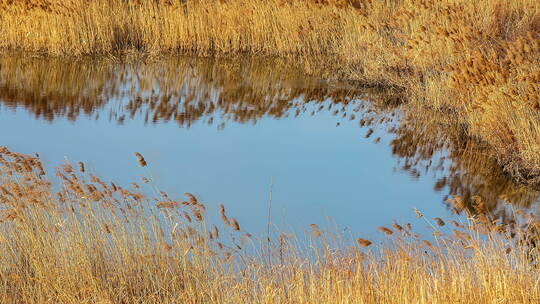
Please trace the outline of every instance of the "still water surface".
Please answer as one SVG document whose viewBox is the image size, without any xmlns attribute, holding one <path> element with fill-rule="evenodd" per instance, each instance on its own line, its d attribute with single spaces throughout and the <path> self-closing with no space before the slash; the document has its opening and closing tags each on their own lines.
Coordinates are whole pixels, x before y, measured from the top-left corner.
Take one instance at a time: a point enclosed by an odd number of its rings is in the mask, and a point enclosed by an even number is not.
<svg viewBox="0 0 540 304">
<path fill-rule="evenodd" d="M 376 227 L 397 221 L 402 223 L 414 221 L 414 208 L 418 208 L 428 217 L 456 217 L 451 204 L 445 203 L 448 194 L 461 194 L 468 202 L 472 195 L 482 195 L 495 217 L 505 218 L 504 200 L 517 208 L 533 208 L 538 200 L 538 192 L 515 184 L 502 173 L 494 161 L 484 154 L 480 144 L 464 142 L 458 128 L 441 123 L 436 117 L 422 118 L 408 106 L 401 104 L 399 93 L 364 87 L 357 84 L 322 80 L 314 76 L 306 76 L 287 62 L 251 59 L 228 60 L 187 58 L 167 58 L 147 63 L 124 63 L 96 60 L 39 59 L 12 56 L 0 58 L 0 144 L 22 153 L 39 153 L 50 169 L 66 160 L 74 162 L 82 160 L 96 176 L 126 185 L 145 176 L 152 176 L 152 187 L 165 191 L 175 198 L 190 191 L 215 212 L 222 202 L 248 232 L 265 232 L 270 196 L 272 200 L 272 224 L 285 229 L 304 230 L 312 223 L 332 225 L 368 236 L 376 235 Z M 135 151 L 142 153 L 149 164 L 148 168 L 139 168 L 133 155 Z"/>
</svg>

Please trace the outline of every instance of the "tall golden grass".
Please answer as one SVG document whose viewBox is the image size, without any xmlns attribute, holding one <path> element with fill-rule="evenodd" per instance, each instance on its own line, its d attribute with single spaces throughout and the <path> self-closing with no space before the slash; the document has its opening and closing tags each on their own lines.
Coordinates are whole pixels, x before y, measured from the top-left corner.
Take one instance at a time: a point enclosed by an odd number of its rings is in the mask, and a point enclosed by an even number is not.
<svg viewBox="0 0 540 304">
<path fill-rule="evenodd" d="M 15 50 L 41 54 L 74 56 L 99 54 L 112 55 L 127 53 L 159 54 L 180 52 L 201 55 L 227 55 L 243 53 L 254 55 L 320 58 L 315 66 L 306 64 L 305 72 L 316 73 L 323 67 L 330 71 L 325 77 L 349 78 L 401 88 L 409 101 L 435 110 L 458 121 L 465 134 L 487 143 L 505 171 L 521 181 L 537 185 L 540 181 L 540 85 L 540 3 L 535 0 L 504 1 L 428 0 L 263 0 L 184 0 L 142 0 L 138 1 L 106 0 L 87 1 L 33 0 L 18 1 L 2 0 L 0 4 L 0 49 L 6 51 Z"/>
<path fill-rule="evenodd" d="M 94 176 L 82 162 L 75 166 L 67 162 L 57 169 L 58 180 L 50 180 L 38 156 L 23 155 L 0 148 L 0 199 L 2 215 L 0 226 L 0 302 L 6 303 L 443 303 L 536 303 L 540 298 L 538 263 L 540 256 L 537 244 L 540 225 L 536 219 L 524 217 L 510 219 L 505 223 L 492 220 L 481 199 L 475 201 L 475 211 L 466 223 L 446 222 L 442 218 L 427 219 L 417 210 L 421 225 L 431 225 L 432 236 L 418 236 L 409 223 L 380 227 L 382 242 L 367 239 L 361 234 L 345 235 L 325 230 L 313 223 L 310 228 L 311 236 L 307 240 L 284 232 L 275 234 L 269 239 L 260 240 L 246 232 L 235 218 L 230 215 L 224 206 L 220 206 L 222 224 L 207 222 L 208 213 L 215 212 L 201 202 L 192 194 L 186 193 L 186 199 L 177 200 L 162 192 L 156 191 L 156 198 L 147 197 L 138 182 L 128 189 Z M 135 158 L 143 168 L 149 165 L 141 154 L 135 153 Z M 462 198 L 455 197 L 456 206 L 463 205 Z M 155 182 L 149 178 L 143 178 L 142 183 Z"/>
<path fill-rule="evenodd" d="M 312 1 L 270 1 L 250 0 L 246 1 L 180 0 L 165 1 L 145 0 L 141 1 L 107 0 L 90 1 L 80 0 L 39 0 L 17 1 L 2 0 L 2 40 L 0 47 L 52 54 L 80 55 L 85 54 L 114 54 L 120 52 L 140 51 L 154 53 L 177 51 L 187 51 L 199 54 L 248 52 L 254 54 L 325 53 L 338 48 L 343 27 L 341 13 L 335 6 L 319 5 Z"/>
</svg>

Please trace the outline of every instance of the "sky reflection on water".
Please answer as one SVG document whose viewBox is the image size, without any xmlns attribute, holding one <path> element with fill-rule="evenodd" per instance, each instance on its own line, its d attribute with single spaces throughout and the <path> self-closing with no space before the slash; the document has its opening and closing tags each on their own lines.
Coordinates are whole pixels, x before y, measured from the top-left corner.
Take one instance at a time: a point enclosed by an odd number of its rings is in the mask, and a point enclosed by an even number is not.
<svg viewBox="0 0 540 304">
<path fill-rule="evenodd" d="M 377 235 L 376 227 L 397 221 L 401 223 L 414 221 L 414 207 L 431 217 L 452 217 L 451 207 L 441 202 L 450 191 L 476 192 L 479 176 L 470 179 L 469 161 L 452 172 L 452 163 L 461 163 L 461 159 L 445 160 L 439 169 L 430 169 L 432 162 L 443 156 L 448 157 L 448 143 L 420 146 L 419 140 L 404 136 L 410 130 L 397 120 L 402 113 L 397 103 L 376 104 L 377 94 L 366 89 L 357 91 L 344 83 L 326 83 L 305 76 L 291 68 L 251 62 L 247 64 L 190 59 L 145 66 L 75 63 L 63 64 L 44 61 L 22 64 L 25 59 L 4 59 L 0 92 L 0 144 L 22 153 L 39 153 L 50 169 L 67 159 L 73 162 L 81 160 L 98 176 L 126 185 L 145 176 L 153 177 L 153 187 L 176 197 L 187 191 L 193 193 L 216 214 L 220 202 L 226 205 L 229 214 L 236 216 L 247 232 L 265 232 L 270 192 L 272 186 L 272 223 L 286 229 L 307 230 L 310 223 L 336 223 L 340 230 L 346 228 L 366 236 Z M 502 194 L 511 193 L 520 205 L 529 206 L 537 200 L 538 194 L 503 180 L 493 182 L 501 189 L 494 191 L 488 180 L 480 180 L 490 193 Z M 150 165 L 147 169 L 139 168 L 133 155 L 135 151 L 142 153 Z M 368 139 L 365 135 L 371 128 L 375 131 Z M 401 131 L 387 132 L 393 126 Z M 374 125 L 373 118 L 384 121 Z M 412 167 L 407 160 L 416 159 Z M 179 70 L 167 71 L 173 65 Z M 426 170 L 419 170 L 427 161 Z"/>
</svg>

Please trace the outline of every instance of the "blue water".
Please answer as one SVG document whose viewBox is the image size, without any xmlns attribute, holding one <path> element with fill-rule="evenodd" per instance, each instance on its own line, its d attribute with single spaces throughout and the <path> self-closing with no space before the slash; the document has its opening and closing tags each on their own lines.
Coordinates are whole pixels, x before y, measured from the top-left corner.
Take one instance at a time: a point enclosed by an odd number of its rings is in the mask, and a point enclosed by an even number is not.
<svg viewBox="0 0 540 304">
<path fill-rule="evenodd" d="M 378 238 L 376 227 L 390 224 L 395 221 L 402 223 L 412 222 L 416 231 L 427 232 L 425 223 L 416 219 L 414 208 L 421 210 L 427 217 L 456 218 L 443 200 L 447 192 L 434 190 L 434 184 L 445 172 L 423 174 L 417 177 L 399 169 L 400 161 L 392 152 L 390 142 L 395 136 L 385 131 L 386 125 L 381 124 L 369 138 L 364 137 L 369 127 L 359 127 L 360 110 L 357 119 L 349 120 L 325 110 L 309 115 L 318 105 L 307 106 L 298 117 L 294 117 L 296 107 L 291 107 L 288 117 L 263 116 L 254 121 L 239 123 L 217 112 L 194 121 L 189 127 L 179 125 L 173 121 L 168 122 L 146 123 L 142 114 L 126 118 L 121 125 L 108 114 L 123 109 L 131 96 L 127 94 L 110 100 L 108 105 L 96 109 L 90 115 L 80 114 L 76 120 L 70 120 L 60 114 L 51 120 L 36 116 L 27 106 L 0 106 L 0 144 L 22 153 L 39 153 L 49 171 L 66 160 L 73 162 L 84 161 L 88 170 L 103 179 L 127 186 L 134 181 L 139 183 L 142 176 L 151 178 L 150 190 L 164 190 L 173 198 L 182 197 L 184 192 L 194 193 L 212 214 L 217 214 L 219 204 L 225 204 L 228 214 L 237 218 L 244 230 L 259 235 L 266 231 L 269 207 L 271 203 L 271 223 L 279 230 L 309 231 L 309 224 L 316 223 L 322 227 L 350 231 L 357 237 Z M 149 165 L 146 169 L 138 167 L 133 152 L 143 153 Z M 357 97 L 347 108 L 351 109 L 363 103 L 369 106 L 369 102 Z M 209 116 L 216 118 L 213 124 L 206 123 Z M 333 102 L 330 98 L 322 104 L 326 107 Z M 302 102 L 302 96 L 295 99 Z"/>
</svg>

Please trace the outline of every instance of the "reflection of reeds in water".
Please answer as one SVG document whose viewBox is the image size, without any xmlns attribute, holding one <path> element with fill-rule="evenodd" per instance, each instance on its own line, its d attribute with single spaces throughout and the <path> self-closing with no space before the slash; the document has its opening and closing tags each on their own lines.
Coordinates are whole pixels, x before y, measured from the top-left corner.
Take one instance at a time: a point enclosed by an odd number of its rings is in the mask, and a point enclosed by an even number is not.
<svg viewBox="0 0 540 304">
<path fill-rule="evenodd" d="M 9 107 L 25 107 L 38 117 L 42 117 L 51 120 L 56 116 L 65 116 L 74 121 L 81 114 L 90 114 L 109 101 L 104 97 L 119 89 L 113 86 L 120 84 L 119 81 L 109 81 L 116 78 L 116 71 L 109 66 L 95 62 L 55 60 L 39 61 L 29 58 L 24 59 L 19 57 L 16 61 L 2 59 L 0 66 L 0 91 L 2 103 Z"/>
<path fill-rule="evenodd" d="M 262 60 L 220 60 L 180 58 L 167 58 L 158 62 L 114 64 L 99 59 L 86 62 L 59 60 L 30 59 L 18 57 L 3 57 L 0 72 L 0 100 L 9 107 L 26 107 L 37 116 L 51 120 L 56 116 L 65 115 L 74 120 L 80 113 L 90 114 L 104 108 L 107 103 L 120 100 L 122 106 L 120 110 L 114 109 L 114 116 L 119 122 L 140 115 L 149 123 L 175 121 L 182 126 L 187 126 L 202 118 L 212 119 L 218 113 L 238 122 L 253 121 L 264 116 L 282 117 L 293 107 L 301 108 L 303 101 L 320 102 L 331 100 L 336 103 L 347 103 L 361 92 L 349 87 L 335 87 L 328 83 L 322 84 L 318 79 L 304 76 L 298 68 L 290 66 L 290 62 Z"/>
<path fill-rule="evenodd" d="M 464 135 L 466 131 L 455 122 L 448 119 L 447 117 L 427 112 L 420 114 L 415 107 L 402 107 L 402 119 L 399 125 L 389 130 L 396 135 L 391 143 L 394 155 L 398 157 L 402 165 L 402 169 L 409 172 L 414 176 L 432 174 L 441 174 L 434 186 L 435 190 L 440 191 L 446 188 L 448 194 L 459 194 L 462 198 L 467 209 L 473 210 L 475 196 L 482 197 L 490 211 L 503 218 L 507 211 L 504 207 L 504 202 L 521 207 L 531 206 L 538 202 L 540 193 L 533 188 L 517 183 L 501 168 L 500 164 L 485 144 Z"/>
<path fill-rule="evenodd" d="M 0 254 L 0 297 L 3 303 L 220 303 L 386 303 L 489 303 L 496 299 L 510 303 L 533 303 L 539 298 L 537 262 L 540 257 L 536 243 L 540 227 L 536 218 L 527 218 L 505 225 L 481 214 L 467 222 L 448 227 L 441 225 L 442 219 L 434 219 L 441 227 L 432 226 L 433 237 L 421 237 L 413 231 L 411 224 L 393 224 L 394 229 L 379 227 L 385 238 L 383 243 L 334 233 L 311 224 L 312 235 L 307 245 L 293 234 L 277 233 L 262 241 L 243 230 L 237 220 L 224 214 L 226 209 L 221 205 L 222 223 L 207 223 L 208 213 L 213 211 L 192 194 L 186 193 L 186 199 L 173 199 L 163 192 L 160 199 L 147 197 L 142 189 L 131 190 L 106 182 L 91 174 L 78 172 L 68 163 L 58 168 L 59 191 L 50 182 L 57 182 L 42 174 L 43 166 L 38 157 L 14 153 L 5 148 L 0 148 Z"/>
<path fill-rule="evenodd" d="M 376 136 L 372 126 L 388 127 L 394 138 L 391 144 L 393 151 L 408 172 L 414 177 L 437 172 L 441 175 L 433 188 L 459 195 L 470 205 L 473 195 L 482 196 L 493 213 L 506 201 L 518 206 L 531 206 L 538 198 L 538 192 L 517 184 L 501 170 L 500 166 L 485 146 L 465 135 L 466 131 L 458 122 L 431 109 L 418 109 L 415 104 L 405 103 L 401 92 L 394 90 L 355 88 L 344 83 L 321 83 L 318 79 L 305 76 L 301 70 L 288 61 L 248 60 L 224 60 L 177 58 L 170 57 L 144 64 L 131 62 L 111 64 L 102 60 L 80 61 L 23 58 L 10 56 L 1 58 L 0 81 L 0 102 L 8 107 L 24 107 L 37 116 L 52 120 L 57 116 L 66 116 L 74 120 L 81 115 L 97 115 L 110 110 L 112 118 L 119 122 L 126 119 L 144 118 L 149 123 L 174 122 L 187 128 L 196 121 L 222 124 L 229 120 L 240 122 L 254 122 L 265 116 L 278 117 L 301 114 L 310 108 L 315 112 L 327 111 L 339 117 L 354 117 L 362 127 L 370 127 L 365 136 Z M 437 158 L 441 155 L 448 158 L 441 166 Z M 358 99 L 370 101 L 358 103 Z M 505 210 L 499 210 L 501 218 Z M 109 106 L 119 103 L 120 107 Z"/>
</svg>

